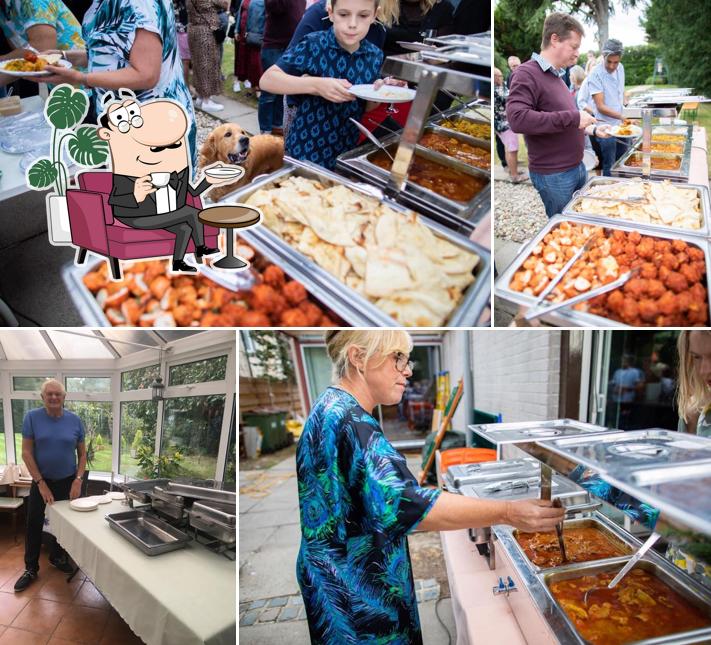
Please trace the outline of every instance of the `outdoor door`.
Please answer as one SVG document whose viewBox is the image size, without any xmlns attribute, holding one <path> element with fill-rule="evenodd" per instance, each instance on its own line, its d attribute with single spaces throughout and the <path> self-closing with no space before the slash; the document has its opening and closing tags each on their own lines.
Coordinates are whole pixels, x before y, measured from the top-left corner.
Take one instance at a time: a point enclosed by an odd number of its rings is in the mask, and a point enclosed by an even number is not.
<svg viewBox="0 0 711 645">
<path fill-rule="evenodd" d="M 678 418 L 674 401 L 676 385 L 676 342 L 678 331 L 606 331 L 597 333 L 593 346 L 593 360 L 591 410 L 591 418 L 594 423 L 611 428 L 626 430 L 655 427 L 676 430 Z"/>
</svg>

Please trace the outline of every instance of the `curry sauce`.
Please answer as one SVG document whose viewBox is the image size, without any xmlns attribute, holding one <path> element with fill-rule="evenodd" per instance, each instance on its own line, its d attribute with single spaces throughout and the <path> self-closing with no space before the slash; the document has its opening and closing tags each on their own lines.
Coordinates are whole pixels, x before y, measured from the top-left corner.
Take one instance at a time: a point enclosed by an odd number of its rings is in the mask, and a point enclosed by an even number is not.
<svg viewBox="0 0 711 645">
<path fill-rule="evenodd" d="M 711 626 L 711 619 L 695 607 L 660 579 L 641 569 L 635 568 L 612 590 L 605 588 L 617 572 L 603 573 L 578 577 L 551 583 L 549 589 L 583 638 L 592 644 L 618 645 Z M 587 605 L 584 601 L 584 592 L 593 587 L 602 587 L 589 595 Z"/>
<path fill-rule="evenodd" d="M 679 170 L 681 163 L 681 158 L 670 158 L 651 156 L 651 168 L 658 170 Z M 641 167 L 643 163 L 643 157 L 641 153 L 636 153 L 628 158 L 625 163 L 626 166 L 635 167 Z"/>
<path fill-rule="evenodd" d="M 446 155 L 457 159 L 471 166 L 486 170 L 489 170 L 491 165 L 491 158 L 490 151 L 472 145 L 449 136 L 434 132 L 430 132 L 423 135 L 420 140 L 420 145 Z"/>
</svg>

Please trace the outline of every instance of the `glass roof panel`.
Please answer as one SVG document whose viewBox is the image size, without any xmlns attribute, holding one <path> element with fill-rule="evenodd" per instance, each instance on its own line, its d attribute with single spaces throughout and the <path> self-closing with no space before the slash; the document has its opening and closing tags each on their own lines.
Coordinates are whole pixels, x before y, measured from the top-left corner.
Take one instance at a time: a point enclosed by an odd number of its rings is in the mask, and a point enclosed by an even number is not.
<svg viewBox="0 0 711 645">
<path fill-rule="evenodd" d="M 0 342 L 8 360 L 49 360 L 54 359 L 54 355 L 48 346 L 38 330 L 6 330 L 0 332 Z"/>
<path fill-rule="evenodd" d="M 87 336 L 82 336 L 57 330 L 46 330 L 49 336 L 62 358 L 67 359 L 114 359 L 115 357 L 99 338 L 94 338 Z"/>
<path fill-rule="evenodd" d="M 160 330 L 156 330 L 156 334 L 157 333 L 168 342 L 170 342 L 196 334 L 205 332 L 202 330 L 168 330 L 162 329 Z"/>
<path fill-rule="evenodd" d="M 159 341 L 154 334 L 144 330 L 122 329 L 101 329 L 100 333 L 107 338 L 114 340 L 128 341 L 126 342 L 118 342 L 112 343 L 112 347 L 122 356 L 128 355 L 146 349 L 140 346 L 127 344 L 128 342 L 135 343 L 152 347 L 158 347 Z"/>
</svg>

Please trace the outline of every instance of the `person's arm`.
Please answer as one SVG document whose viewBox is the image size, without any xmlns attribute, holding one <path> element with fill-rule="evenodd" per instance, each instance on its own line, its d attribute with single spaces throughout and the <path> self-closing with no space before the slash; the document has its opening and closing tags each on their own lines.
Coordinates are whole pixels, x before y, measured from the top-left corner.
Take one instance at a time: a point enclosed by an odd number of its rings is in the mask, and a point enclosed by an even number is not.
<svg viewBox="0 0 711 645">
<path fill-rule="evenodd" d="M 427 515 L 418 525 L 417 529 L 442 531 L 481 527 L 499 524 L 508 524 L 525 531 L 544 531 L 553 530 L 557 524 L 563 520 L 564 510 L 550 506 L 550 502 L 545 502 L 541 500 L 497 501 L 470 498 L 452 493 L 442 492 Z"/>
<path fill-rule="evenodd" d="M 622 115 L 618 112 L 607 106 L 604 102 L 604 92 L 597 92 L 592 95 L 592 97 L 599 113 L 616 119 L 623 119 Z"/>
<path fill-rule="evenodd" d="M 77 70 L 54 66 L 46 66 L 53 74 L 48 77 L 31 77 L 30 80 L 52 84 L 70 83 L 74 85 L 85 85 L 109 90 L 116 90 L 122 88 L 137 90 L 144 90 L 154 88 L 160 79 L 162 56 L 162 43 L 160 38 L 156 33 L 143 29 L 138 29 L 129 56 L 129 64 L 123 69 L 108 71 L 84 73 Z"/>
<path fill-rule="evenodd" d="M 22 444 L 22 459 L 29 472 L 34 482 L 36 482 L 41 496 L 45 503 L 51 505 L 54 501 L 53 495 L 47 484 L 44 480 L 35 460 L 34 455 L 34 440 L 23 437 Z"/>
<path fill-rule="evenodd" d="M 555 133 L 570 129 L 584 128 L 596 120 L 588 114 L 577 110 L 567 110 L 548 112 L 539 111 L 535 109 L 537 102 L 534 92 L 535 82 L 526 71 L 519 68 L 510 87 L 506 112 L 509 125 L 513 131 L 522 134 L 548 134 Z"/>
<path fill-rule="evenodd" d="M 355 96 L 346 90 L 352 85 L 347 79 L 325 78 L 310 76 L 296 76 L 288 74 L 277 65 L 273 65 L 261 76 L 259 84 L 260 89 L 274 94 L 293 95 L 304 94 L 317 95 L 332 102 L 339 103 L 355 100 Z"/>
<path fill-rule="evenodd" d="M 77 444 L 76 449 L 78 461 L 77 471 L 70 490 L 70 500 L 77 499 L 81 494 L 81 488 L 86 467 L 87 455 L 86 445 L 83 440 Z"/>
<path fill-rule="evenodd" d="M 48 24 L 35 24 L 27 29 L 26 34 L 26 40 L 32 47 L 41 52 L 47 50 L 57 48 L 57 32 L 55 26 Z M 26 50 L 25 48 L 16 48 L 10 52 L 0 56 L 0 60 L 21 58 Z"/>
</svg>

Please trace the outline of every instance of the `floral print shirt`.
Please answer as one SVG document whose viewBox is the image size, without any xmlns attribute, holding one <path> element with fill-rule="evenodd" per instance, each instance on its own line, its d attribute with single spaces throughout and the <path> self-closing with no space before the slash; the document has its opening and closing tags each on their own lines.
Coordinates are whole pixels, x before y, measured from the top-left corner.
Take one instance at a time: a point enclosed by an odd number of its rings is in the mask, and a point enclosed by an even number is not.
<svg viewBox="0 0 711 645">
<path fill-rule="evenodd" d="M 506 110 L 506 98 L 507 100 L 509 89 L 505 86 L 500 86 L 496 85 L 494 88 L 494 127 L 496 132 L 504 132 L 510 129 L 507 119 Z"/>
<path fill-rule="evenodd" d="M 409 645 L 422 643 L 421 633 L 406 535 L 417 527 L 433 506 L 441 491 L 420 487 L 408 469 L 404 457 L 393 448 L 372 416 L 361 408 L 354 397 L 341 389 L 330 387 L 317 400 L 306 423 L 297 448 L 297 469 L 302 538 L 297 564 L 297 576 L 306 608 L 312 644 L 370 644 Z"/>
<path fill-rule="evenodd" d="M 4 0 L 0 5 L 0 25 L 6 38 L 14 48 L 20 48 L 28 44 L 27 30 L 36 25 L 49 25 L 55 28 L 57 33 L 57 49 L 66 50 L 75 48 L 84 49 L 84 42 L 81 35 L 81 26 L 75 17 L 63 2 L 56 0 Z"/>
<path fill-rule="evenodd" d="M 128 65 L 137 30 L 142 29 L 157 34 L 162 41 L 162 53 L 161 72 L 157 85 L 153 88 L 137 92 L 138 101 L 144 102 L 155 98 L 167 98 L 172 99 L 184 106 L 187 112 L 189 121 L 188 138 L 194 171 L 197 161 L 197 133 L 191 96 L 184 81 L 182 65 L 177 49 L 177 29 L 171 0 L 94 0 L 84 17 L 83 32 L 87 47 L 90 72 L 108 71 L 122 69 Z M 106 90 L 95 88 L 97 105 L 101 105 L 101 99 Z"/>
</svg>

